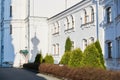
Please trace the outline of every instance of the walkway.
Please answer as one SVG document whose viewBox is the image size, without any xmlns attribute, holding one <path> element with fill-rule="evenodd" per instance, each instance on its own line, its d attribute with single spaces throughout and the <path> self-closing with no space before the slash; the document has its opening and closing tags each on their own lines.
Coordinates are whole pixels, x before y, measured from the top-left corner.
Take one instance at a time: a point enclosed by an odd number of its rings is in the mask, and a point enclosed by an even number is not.
<svg viewBox="0 0 120 80">
<path fill-rule="evenodd" d="M 0 80 L 61 80 L 50 76 L 48 76 L 41 74 L 32 72 L 27 70 L 16 68 L 0 68 Z"/>
</svg>

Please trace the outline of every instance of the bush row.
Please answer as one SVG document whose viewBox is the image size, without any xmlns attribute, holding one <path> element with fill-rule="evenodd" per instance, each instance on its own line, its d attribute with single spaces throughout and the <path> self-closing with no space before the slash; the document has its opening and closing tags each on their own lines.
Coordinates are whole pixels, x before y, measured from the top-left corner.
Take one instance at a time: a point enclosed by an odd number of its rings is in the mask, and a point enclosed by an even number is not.
<svg viewBox="0 0 120 80">
<path fill-rule="evenodd" d="M 84 51 L 83 53 L 80 48 L 75 49 L 72 51 L 68 51 L 63 54 L 65 55 L 63 55 L 61 60 L 60 63 L 61 64 L 67 65 L 73 67 L 91 67 L 104 68 L 105 69 L 104 63 L 104 59 L 102 53 L 101 47 L 100 46 L 99 41 L 96 41 L 96 42 L 89 45 L 88 45 Z"/>
<path fill-rule="evenodd" d="M 47 54 L 43 59 L 43 57 L 41 53 L 38 53 L 35 58 L 34 64 L 35 63 L 49 63 L 53 64 L 54 62 L 54 60 L 52 56 Z"/>
<path fill-rule="evenodd" d="M 23 68 L 30 69 L 37 71 L 38 71 L 38 68 L 41 63 L 48 63 L 53 64 L 54 62 L 54 60 L 52 56 L 50 55 L 46 55 L 44 59 L 43 60 L 42 54 L 37 54 L 35 59 L 34 63 L 27 63 L 23 65 Z"/>
<path fill-rule="evenodd" d="M 53 75 L 62 78 L 60 77 L 70 80 L 119 80 L 120 78 L 120 72 L 107 71 L 99 68 L 95 68 L 91 67 L 92 68 L 88 67 L 90 68 L 86 67 L 82 68 L 73 68 L 66 66 L 61 66 L 53 64 L 41 64 L 39 67 L 39 72 L 42 73 L 51 74 Z"/>
</svg>

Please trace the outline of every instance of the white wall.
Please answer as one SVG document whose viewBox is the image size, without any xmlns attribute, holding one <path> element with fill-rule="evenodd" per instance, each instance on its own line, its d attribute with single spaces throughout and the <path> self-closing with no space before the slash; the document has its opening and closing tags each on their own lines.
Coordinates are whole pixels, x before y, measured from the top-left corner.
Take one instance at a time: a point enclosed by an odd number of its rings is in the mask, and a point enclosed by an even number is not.
<svg viewBox="0 0 120 80">
<path fill-rule="evenodd" d="M 69 38 L 70 36 L 71 41 L 74 41 L 74 48 L 79 48 L 83 49 L 81 50 L 84 51 L 83 48 L 83 39 L 85 39 L 89 42 L 86 42 L 89 44 L 90 43 L 89 40 L 92 36 L 93 37 L 95 42 L 97 39 L 96 31 L 97 33 L 96 28 L 96 13 L 95 4 L 94 6 L 91 2 L 87 3 L 87 0 L 84 4 L 84 2 L 80 4 L 82 4 L 82 6 L 76 8 L 72 8 L 61 13 L 61 14 L 49 19 L 49 23 L 50 27 L 49 34 L 50 38 L 49 41 L 50 39 L 49 50 L 50 52 L 53 56 L 55 60 L 55 63 L 59 63 L 59 62 L 61 58 L 64 53 L 65 46 L 65 42 L 68 36 Z M 89 24 L 87 24 L 83 26 L 82 27 L 81 21 L 82 20 L 80 20 L 82 16 L 85 17 L 81 14 L 85 14 L 81 12 L 83 11 L 81 10 L 85 9 L 86 10 L 88 15 L 90 15 L 90 11 L 89 7 L 92 6 L 93 6 L 94 10 L 94 16 L 95 14 L 94 19 L 95 21 Z M 65 25 L 66 19 L 64 18 L 71 16 L 69 15 L 73 15 L 74 19 L 74 23 L 75 27 L 73 30 L 64 31 L 66 30 L 66 23 Z M 54 30 L 52 30 L 54 26 L 53 24 L 57 22 L 59 22 L 60 27 L 59 34 L 55 35 L 51 35 L 53 34 L 52 31 Z M 52 50 L 53 50 L 52 48 L 53 44 L 57 44 L 55 43 L 59 43 L 60 49 L 59 55 L 55 56 Z M 89 23 L 90 21 L 91 17 L 90 19 L 89 17 Z"/>
<path fill-rule="evenodd" d="M 42 51 L 42 55 L 45 56 L 46 54 L 47 52 L 48 54 L 48 29 L 47 18 L 43 17 L 39 18 L 35 17 L 37 18 L 33 17 L 31 17 L 30 20 L 30 62 L 33 62 L 35 59 L 37 53 L 41 51 Z"/>
</svg>

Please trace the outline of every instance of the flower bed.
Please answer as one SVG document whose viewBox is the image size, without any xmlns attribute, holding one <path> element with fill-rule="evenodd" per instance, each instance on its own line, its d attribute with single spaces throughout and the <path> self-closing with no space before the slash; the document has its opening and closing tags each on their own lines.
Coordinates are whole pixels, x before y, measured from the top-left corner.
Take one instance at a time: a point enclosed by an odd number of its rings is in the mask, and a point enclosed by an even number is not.
<svg viewBox="0 0 120 80">
<path fill-rule="evenodd" d="M 69 80 L 119 80 L 120 78 L 120 72 L 110 71 L 105 70 L 101 69 L 91 68 L 72 68 L 65 66 L 61 66 L 53 64 L 41 64 L 39 67 L 39 72 L 41 73 L 50 74 L 61 78 L 65 78 Z"/>
</svg>

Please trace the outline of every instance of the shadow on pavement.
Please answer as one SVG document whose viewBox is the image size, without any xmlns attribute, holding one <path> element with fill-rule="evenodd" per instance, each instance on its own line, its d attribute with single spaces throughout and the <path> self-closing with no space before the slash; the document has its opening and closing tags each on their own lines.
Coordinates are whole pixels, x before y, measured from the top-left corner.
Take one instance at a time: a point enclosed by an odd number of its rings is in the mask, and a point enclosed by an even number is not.
<svg viewBox="0 0 120 80">
<path fill-rule="evenodd" d="M 46 78 L 41 76 L 37 76 L 37 73 L 33 71 L 29 71 L 24 69 L 18 68 L 0 68 L 0 80 L 48 80 Z"/>
</svg>

